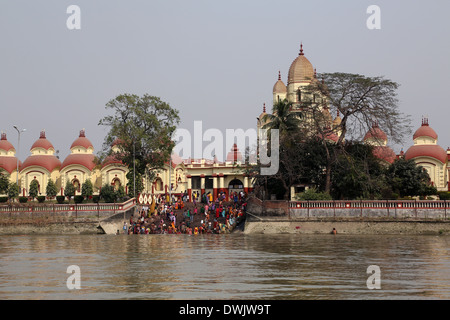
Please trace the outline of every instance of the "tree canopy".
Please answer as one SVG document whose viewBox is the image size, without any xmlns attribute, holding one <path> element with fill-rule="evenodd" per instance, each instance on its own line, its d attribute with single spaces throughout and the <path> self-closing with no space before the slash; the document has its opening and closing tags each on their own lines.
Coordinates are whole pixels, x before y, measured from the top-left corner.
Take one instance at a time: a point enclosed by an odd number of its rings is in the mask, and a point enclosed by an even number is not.
<svg viewBox="0 0 450 320">
<path fill-rule="evenodd" d="M 167 161 L 169 161 L 174 144 L 172 137 L 179 122 L 179 112 L 168 104 L 157 97 L 146 94 L 140 96 L 133 94 L 122 94 L 111 100 L 106 105 L 106 109 L 111 110 L 114 114 L 106 116 L 99 121 L 99 125 L 107 126 L 109 131 L 105 138 L 101 157 L 104 158 L 108 155 L 120 160 L 129 168 L 136 167 L 136 173 L 152 175 L 154 169 L 161 169 Z M 113 152 L 110 148 L 114 142 L 118 148 L 118 152 Z"/>
<path fill-rule="evenodd" d="M 363 138 L 375 123 L 384 131 L 392 143 L 400 143 L 411 130 L 409 116 L 403 114 L 399 109 L 397 95 L 398 84 L 383 77 L 370 77 L 357 74 L 339 73 L 325 73 L 318 76 L 322 81 L 316 79 L 308 86 L 302 89 L 302 100 L 295 103 L 286 100 L 275 102 L 273 109 L 273 115 L 265 115 L 263 128 L 280 129 L 279 171 L 271 176 L 258 175 L 258 166 L 246 172 L 256 178 L 256 187 L 267 199 L 270 194 L 277 194 L 278 198 L 288 198 L 291 187 L 297 184 L 308 185 L 313 188 L 311 193 L 322 193 L 331 195 L 336 199 L 383 199 L 409 195 L 423 195 L 436 193 L 430 184 L 428 174 L 421 169 L 413 168 L 410 162 L 408 166 L 396 161 L 393 165 L 387 165 L 373 155 L 374 146 L 365 144 Z M 333 122 L 332 113 L 340 115 L 341 121 Z M 412 178 L 407 180 L 404 176 Z"/>
<path fill-rule="evenodd" d="M 380 76 L 370 77 L 358 74 L 353 74 L 338 72 L 336 73 L 323 73 L 318 75 L 323 81 L 312 81 L 306 90 L 309 96 L 318 95 L 324 96 L 331 111 L 339 111 L 341 118 L 341 122 L 339 126 L 340 133 L 338 144 L 342 143 L 344 139 L 349 140 L 357 140 L 361 141 L 366 132 L 370 129 L 373 123 L 376 122 L 382 127 L 393 143 L 401 143 L 406 135 L 411 132 L 410 117 L 402 113 L 399 109 L 397 95 L 397 90 L 400 84 Z"/>
</svg>

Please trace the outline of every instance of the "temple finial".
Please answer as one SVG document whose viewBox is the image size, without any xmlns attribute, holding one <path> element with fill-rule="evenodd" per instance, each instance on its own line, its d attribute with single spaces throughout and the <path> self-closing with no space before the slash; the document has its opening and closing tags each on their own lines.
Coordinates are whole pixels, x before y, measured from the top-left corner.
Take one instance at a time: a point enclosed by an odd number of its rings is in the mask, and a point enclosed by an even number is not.
<svg viewBox="0 0 450 320">
<path fill-rule="evenodd" d="M 302 42 L 300 46 L 300 51 L 299 55 L 304 55 L 303 51 L 303 47 Z"/>
<path fill-rule="evenodd" d="M 266 107 L 264 102 L 263 107 L 263 113 L 266 113 Z"/>
<path fill-rule="evenodd" d="M 278 80 L 281 80 L 281 74 L 279 70 L 278 76 Z"/>
</svg>

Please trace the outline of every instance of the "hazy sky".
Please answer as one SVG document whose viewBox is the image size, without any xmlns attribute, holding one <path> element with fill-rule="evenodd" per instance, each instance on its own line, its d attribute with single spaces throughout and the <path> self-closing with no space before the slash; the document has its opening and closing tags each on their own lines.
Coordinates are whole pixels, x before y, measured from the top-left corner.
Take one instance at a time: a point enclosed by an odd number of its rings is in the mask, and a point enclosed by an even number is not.
<svg viewBox="0 0 450 320">
<path fill-rule="evenodd" d="M 106 130 L 97 123 L 105 114 L 105 103 L 122 93 L 149 94 L 157 96 L 181 112 L 181 128 L 191 129 L 195 120 L 203 120 L 203 128 L 233 129 L 238 128 L 255 128 L 257 116 L 261 113 L 263 102 L 270 108 L 272 101 L 272 88 L 280 71 L 286 84 L 288 68 L 298 53 L 302 41 L 305 55 L 319 72 L 344 72 L 385 77 L 399 83 L 400 110 L 412 117 L 414 130 L 420 126 L 422 116 L 428 116 L 430 125 L 439 135 L 439 144 L 445 149 L 450 146 L 449 107 L 446 97 L 450 83 L 450 1 L 363 1 L 288 1 L 240 0 L 216 1 L 182 0 L 178 1 L 46 0 L 38 1 L 0 0 L 0 130 L 6 131 L 10 142 L 17 148 L 17 134 L 12 125 L 28 129 L 21 137 L 20 158 L 23 162 L 41 130 L 45 129 L 47 137 L 60 152 L 62 162 L 70 151 L 70 146 L 84 127 L 97 152 L 101 149 Z M 381 30 L 370 30 L 366 27 L 367 7 L 374 4 L 381 8 Z M 68 5 L 78 5 L 81 10 L 81 30 L 69 30 L 65 24 L 69 16 L 66 12 Z M 402 145 L 405 151 L 412 143 L 412 136 Z M 399 152 L 401 147 L 395 146 L 394 151 Z"/>
</svg>

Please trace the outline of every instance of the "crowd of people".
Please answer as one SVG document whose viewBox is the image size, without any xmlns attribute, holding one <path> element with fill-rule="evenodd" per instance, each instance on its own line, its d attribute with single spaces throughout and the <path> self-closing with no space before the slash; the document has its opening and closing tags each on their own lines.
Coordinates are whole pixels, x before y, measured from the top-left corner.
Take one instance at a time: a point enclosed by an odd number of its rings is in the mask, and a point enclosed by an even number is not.
<svg viewBox="0 0 450 320">
<path fill-rule="evenodd" d="M 242 192 L 234 192 L 230 194 L 230 201 L 225 201 L 225 194 L 219 193 L 215 200 L 210 192 L 200 196 L 195 193 L 192 197 L 192 202 L 187 202 L 185 195 L 170 198 L 168 195 L 161 196 L 154 199 L 151 206 L 144 206 L 140 207 L 137 213 L 131 216 L 129 221 L 124 221 L 122 234 L 187 234 L 191 235 L 204 234 L 217 234 L 230 233 L 245 217 L 247 203 L 246 202 L 246 195 Z M 121 233 L 118 229 L 117 234 Z"/>
</svg>

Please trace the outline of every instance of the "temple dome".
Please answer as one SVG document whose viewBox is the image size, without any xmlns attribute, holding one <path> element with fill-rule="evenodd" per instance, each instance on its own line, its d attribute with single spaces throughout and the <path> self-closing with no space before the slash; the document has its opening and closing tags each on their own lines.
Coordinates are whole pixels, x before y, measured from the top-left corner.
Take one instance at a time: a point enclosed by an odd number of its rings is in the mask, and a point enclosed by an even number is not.
<svg viewBox="0 0 450 320">
<path fill-rule="evenodd" d="M 32 150 L 36 148 L 42 148 L 46 150 L 53 149 L 54 151 L 54 148 L 52 144 L 49 140 L 46 139 L 45 131 L 41 131 L 39 139 L 35 141 L 33 145 L 31 146 L 30 150 Z"/>
<path fill-rule="evenodd" d="M 94 163 L 95 156 L 92 154 L 74 154 L 72 153 L 67 156 L 63 162 L 61 168 L 61 170 L 66 167 L 70 165 L 80 165 L 85 167 L 90 171 L 94 170 L 95 165 L 95 161 Z"/>
<path fill-rule="evenodd" d="M 364 141 L 371 139 L 378 140 L 383 142 L 387 142 L 387 136 L 383 130 L 379 128 L 378 123 L 375 122 L 369 130 L 364 137 Z"/>
<path fill-rule="evenodd" d="M 276 83 L 274 85 L 273 89 L 273 93 L 287 93 L 287 88 L 283 81 L 281 79 L 281 75 L 279 71 L 278 79 Z"/>
<path fill-rule="evenodd" d="M 288 75 L 288 84 L 292 83 L 303 82 L 307 82 L 311 81 L 314 77 L 314 69 L 312 65 L 308 59 L 304 56 L 303 51 L 302 44 L 299 55 L 293 62 L 290 67 Z"/>
<path fill-rule="evenodd" d="M 54 148 L 50 141 L 46 140 L 45 131 L 41 131 L 39 139 L 32 145 L 31 150 L 32 154 L 26 159 L 20 167 L 21 171 L 31 166 L 35 166 L 42 167 L 46 169 L 50 172 L 56 169 L 61 167 L 61 162 L 53 153 L 45 154 L 39 154 L 33 153 L 37 148 L 42 148 L 46 150 L 50 150 L 50 149 L 54 150 Z"/>
<path fill-rule="evenodd" d="M 7 140 L 6 133 L 1 133 L 0 148 L 0 150 L 5 152 L 0 152 L 0 169 L 2 169 L 6 171 L 10 174 L 15 170 L 17 169 L 17 157 L 12 155 L 7 155 L 9 151 L 14 151 L 14 155 L 15 153 L 15 149 L 11 143 Z M 19 160 L 19 168 L 21 164 Z"/>
<path fill-rule="evenodd" d="M 0 150 L 3 150 L 7 152 L 11 150 L 12 148 L 15 152 L 15 149 L 11 143 L 7 140 L 6 133 L 3 133 L 2 131 L 1 135 L 0 146 Z"/>
<path fill-rule="evenodd" d="M 81 130 L 79 136 L 72 144 L 70 148 L 71 149 L 75 147 L 82 147 L 86 149 L 91 148 L 93 149 L 93 146 L 90 140 L 85 137 L 85 129 Z"/>
<path fill-rule="evenodd" d="M 56 169 L 61 167 L 61 161 L 58 159 L 53 155 L 30 155 L 24 162 L 20 167 L 20 171 L 21 171 L 31 166 L 35 166 L 42 167 L 46 169 L 50 172 L 51 172 Z"/>
<path fill-rule="evenodd" d="M 437 140 L 438 136 L 436 132 L 430 127 L 428 123 L 428 119 L 424 119 L 423 118 L 421 127 L 418 129 L 416 131 L 413 136 L 413 140 L 414 140 L 420 137 L 429 137 L 435 140 Z"/>
<path fill-rule="evenodd" d="M 396 157 L 397 157 L 395 153 L 390 147 L 386 146 L 375 146 L 373 150 L 373 155 L 377 158 L 381 160 L 383 160 L 391 164 L 395 161 Z"/>
<path fill-rule="evenodd" d="M 405 154 L 405 159 L 408 160 L 419 157 L 428 157 L 433 158 L 440 161 L 442 163 L 446 163 L 447 158 L 447 154 L 445 150 L 441 147 L 438 145 L 429 144 L 427 145 L 414 145 L 409 148 Z"/>
</svg>

